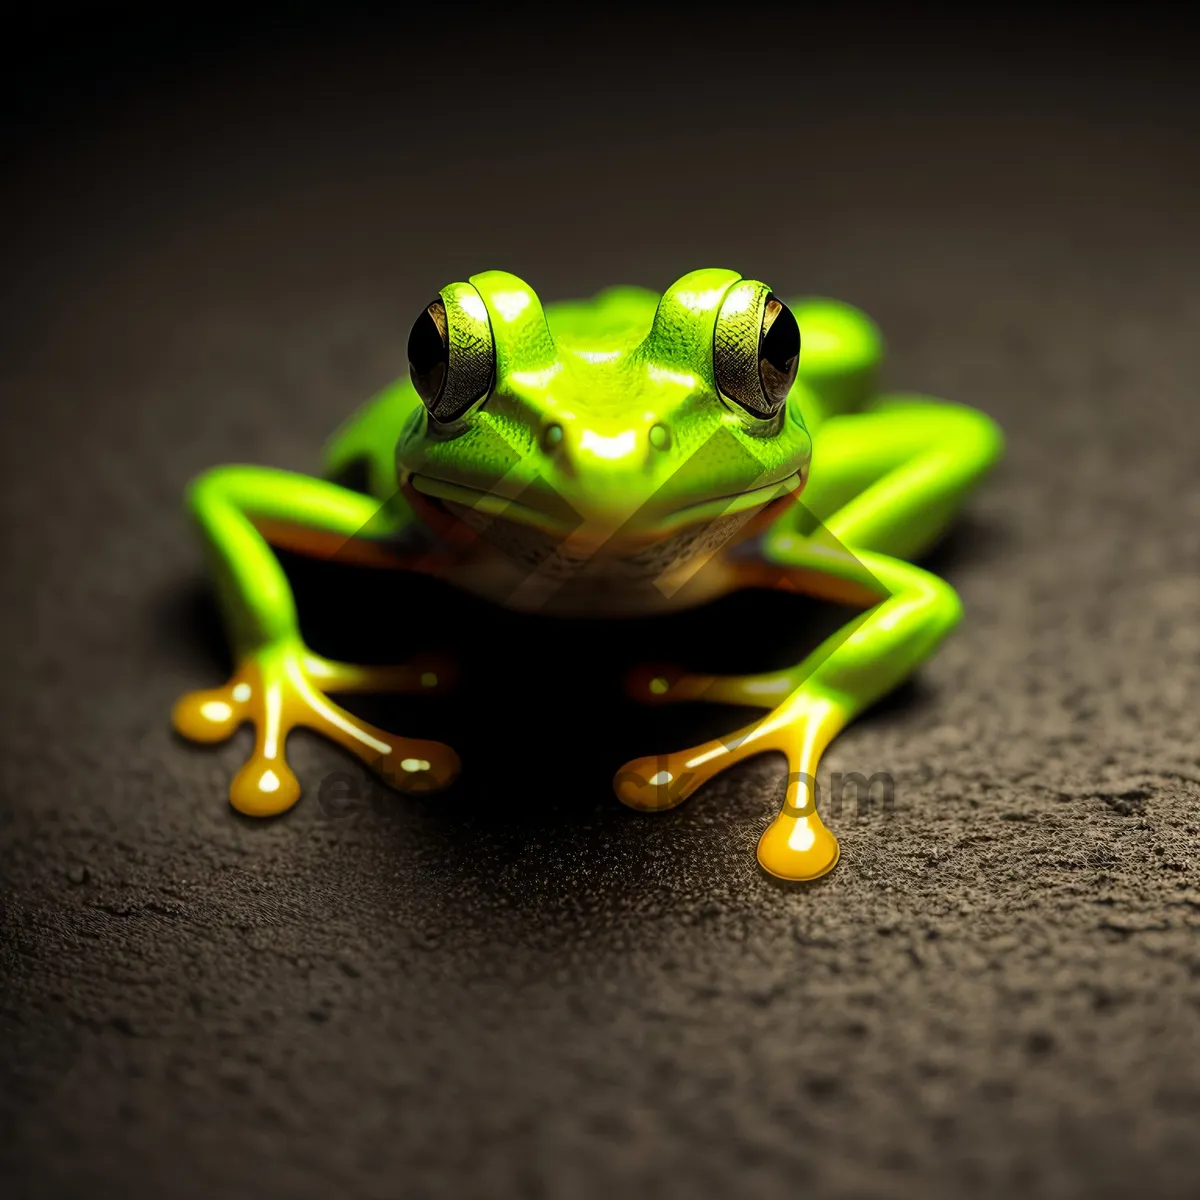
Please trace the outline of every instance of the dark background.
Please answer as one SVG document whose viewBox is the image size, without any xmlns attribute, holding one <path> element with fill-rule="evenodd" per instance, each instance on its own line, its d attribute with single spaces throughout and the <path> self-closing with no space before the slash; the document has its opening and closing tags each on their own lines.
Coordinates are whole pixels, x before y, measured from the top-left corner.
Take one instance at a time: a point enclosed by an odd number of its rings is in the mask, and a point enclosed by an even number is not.
<svg viewBox="0 0 1200 1200">
<path fill-rule="evenodd" d="M 1200 892 L 1195 877 L 1200 819 L 1197 400 L 1200 359 L 1198 101 L 1189 27 L 1150 10 L 932 12 L 732 5 L 668 10 L 438 6 L 409 19 L 358 6 L 128 12 L 50 5 L 5 39 L 2 337 L 4 556 L 0 840 L 0 1182 L 14 1196 L 842 1195 L 1186 1196 L 1200 1189 Z M 978 405 L 1008 431 L 1009 455 L 933 563 L 965 596 L 965 624 L 912 685 L 838 740 L 826 766 L 894 776 L 895 804 L 830 814 L 844 859 L 820 885 L 782 888 L 757 871 L 752 849 L 776 805 L 780 764 L 766 757 L 729 772 L 676 812 L 652 818 L 625 811 L 608 791 L 618 753 L 597 721 L 577 748 L 570 723 L 611 695 L 565 670 L 593 637 L 565 624 L 510 623 L 432 591 L 360 605 L 355 578 L 313 587 L 359 628 L 435 628 L 492 668 L 465 708 L 413 714 L 463 744 L 465 779 L 444 797 L 319 800 L 320 782 L 349 768 L 336 748 L 298 734 L 292 758 L 309 794 L 286 819 L 256 824 L 233 815 L 223 796 L 249 738 L 207 751 L 173 738 L 166 714 L 178 692 L 220 681 L 226 666 L 180 490 L 205 466 L 238 459 L 314 471 L 323 438 L 356 404 L 401 372 L 412 315 L 445 282 L 494 265 L 517 271 L 551 300 L 626 281 L 659 288 L 698 265 L 731 266 L 788 294 L 829 293 L 865 306 L 890 337 L 889 383 Z M 777 605 L 670 628 L 682 643 L 782 654 L 806 613 Z M 625 718 L 630 755 L 665 748 L 662 728 Z M 689 712 L 668 743 L 684 745 L 713 714 Z"/>
</svg>

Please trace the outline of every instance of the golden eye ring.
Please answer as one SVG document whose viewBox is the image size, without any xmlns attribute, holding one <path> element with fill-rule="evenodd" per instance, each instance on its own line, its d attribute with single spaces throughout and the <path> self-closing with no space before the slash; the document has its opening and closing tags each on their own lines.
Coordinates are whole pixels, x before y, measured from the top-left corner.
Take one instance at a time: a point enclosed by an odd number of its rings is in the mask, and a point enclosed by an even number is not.
<svg viewBox="0 0 1200 1200">
<path fill-rule="evenodd" d="M 797 375 L 800 347 L 800 332 L 794 314 L 761 283 L 743 280 L 731 288 L 725 298 L 714 329 L 713 367 L 715 380 L 720 393 L 756 418 L 771 419 L 782 409 Z"/>
<path fill-rule="evenodd" d="M 432 417 L 441 423 L 451 423 L 459 419 L 491 392 L 495 377 L 495 345 L 486 308 L 476 289 L 469 284 L 454 284 L 444 289 L 418 316 L 409 335 L 408 352 L 410 375 L 414 387 Z"/>
</svg>

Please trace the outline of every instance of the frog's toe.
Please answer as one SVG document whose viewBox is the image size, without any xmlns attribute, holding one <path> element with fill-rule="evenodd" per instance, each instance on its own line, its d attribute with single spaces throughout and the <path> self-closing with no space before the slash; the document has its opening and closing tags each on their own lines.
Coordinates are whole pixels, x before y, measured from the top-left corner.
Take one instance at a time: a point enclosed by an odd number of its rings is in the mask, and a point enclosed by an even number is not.
<svg viewBox="0 0 1200 1200">
<path fill-rule="evenodd" d="M 626 763 L 614 776 L 614 790 L 619 800 L 628 806 L 643 811 L 661 811 L 675 807 L 689 796 L 700 781 L 684 769 L 680 761 L 683 755 L 674 754 L 640 758 Z"/>
<path fill-rule="evenodd" d="M 339 662 L 307 651 L 303 659 L 303 669 L 310 682 L 328 693 L 380 692 L 441 694 L 452 690 L 457 681 L 457 671 L 454 662 L 443 657 L 421 656 L 406 664 L 390 666 L 352 664 Z"/>
<path fill-rule="evenodd" d="M 657 704 L 702 699 L 712 683 L 712 677 L 688 673 L 676 667 L 660 664 L 650 664 L 634 668 L 627 676 L 625 682 L 626 693 L 633 700 L 644 703 Z"/>
<path fill-rule="evenodd" d="M 200 743 L 215 743 L 228 739 L 247 718 L 244 704 L 234 694 L 236 687 L 227 687 L 188 692 L 177 700 L 172 711 L 173 726 L 182 736 Z"/>
<path fill-rule="evenodd" d="M 817 879 L 832 870 L 840 856 L 839 844 L 834 836 L 825 826 L 813 808 L 807 813 L 790 814 L 785 811 L 775 818 L 762 835 L 757 848 L 757 858 L 762 868 L 775 877 L 790 881 L 809 881 Z"/>
<path fill-rule="evenodd" d="M 461 763 L 457 752 L 443 743 L 426 740 L 391 737 L 389 752 L 370 763 L 376 772 L 392 787 L 401 792 L 410 793 L 440 790 L 450 785 L 460 773 Z"/>
<path fill-rule="evenodd" d="M 230 784 L 230 801 L 234 808 L 249 816 L 261 817 L 277 815 L 293 807 L 302 792 L 298 781 L 282 755 L 272 758 L 256 753 L 238 772 Z"/>
<path fill-rule="evenodd" d="M 662 703 L 668 700 L 672 685 L 677 683 L 679 672 L 674 668 L 658 664 L 648 664 L 635 667 L 625 678 L 625 691 L 631 699 L 644 703 Z"/>
<path fill-rule="evenodd" d="M 688 702 L 703 702 L 764 708 L 772 708 L 797 687 L 791 671 L 778 671 L 752 675 L 716 675 L 687 672 L 675 667 L 660 665 L 648 665 L 635 668 L 627 676 L 625 682 L 626 693 L 632 700 L 649 704 Z"/>
</svg>

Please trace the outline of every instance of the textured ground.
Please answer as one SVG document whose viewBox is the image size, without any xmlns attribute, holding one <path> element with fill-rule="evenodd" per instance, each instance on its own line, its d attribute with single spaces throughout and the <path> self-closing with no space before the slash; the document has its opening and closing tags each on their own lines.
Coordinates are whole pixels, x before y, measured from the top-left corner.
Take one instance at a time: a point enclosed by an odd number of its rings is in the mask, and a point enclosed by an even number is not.
<svg viewBox="0 0 1200 1200">
<path fill-rule="evenodd" d="M 4 688 L 0 740 L 0 1179 L 8 1196 L 839 1195 L 1185 1196 L 1200 1190 L 1200 740 L 1200 488 L 1195 421 L 1200 364 L 1195 93 L 1182 73 L 1132 35 L 1036 50 L 1010 30 L 980 31 L 974 59 L 931 49 L 850 58 L 755 19 L 756 78 L 705 70 L 664 17 L 630 51 L 607 26 L 546 52 L 519 34 L 347 42 L 243 55 L 107 90 L 11 146 L 3 303 Z M 826 766 L 894 776 L 896 803 L 833 815 L 843 864 L 821 885 L 783 889 L 757 872 L 752 849 L 775 804 L 779 765 L 766 758 L 729 773 L 676 813 L 649 819 L 624 810 L 608 792 L 612 746 L 538 759 L 540 738 L 587 703 L 563 665 L 585 634 L 561 624 L 504 638 L 525 673 L 516 702 L 485 686 L 464 712 L 412 718 L 459 725 L 469 775 L 444 799 L 315 796 L 347 762 L 325 743 L 297 738 L 295 765 L 312 793 L 286 820 L 250 824 L 222 799 L 246 741 L 204 752 L 172 737 L 166 712 L 179 691 L 219 680 L 223 665 L 179 491 L 205 465 L 239 459 L 313 470 L 324 435 L 355 404 L 400 371 L 411 317 L 442 282 L 494 265 L 516 270 L 552 299 L 622 280 L 660 287 L 695 265 L 732 265 L 789 293 L 830 293 L 866 306 L 890 335 L 890 382 L 979 405 L 1008 430 L 1010 453 L 935 563 L 963 592 L 966 622 L 917 682 L 838 741 Z M 709 635 L 759 656 L 748 624 L 718 613 Z M 483 655 L 490 615 L 459 611 Z M 375 619 L 411 622 L 413 613 L 376 600 Z"/>
</svg>

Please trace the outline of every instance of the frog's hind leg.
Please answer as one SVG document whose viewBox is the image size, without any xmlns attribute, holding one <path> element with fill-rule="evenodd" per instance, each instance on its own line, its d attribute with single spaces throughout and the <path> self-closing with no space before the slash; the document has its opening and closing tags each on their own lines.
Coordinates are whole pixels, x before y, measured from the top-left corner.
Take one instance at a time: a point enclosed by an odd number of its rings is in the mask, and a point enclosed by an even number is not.
<svg viewBox="0 0 1200 1200">
<path fill-rule="evenodd" d="M 280 541 L 327 556 L 342 555 L 383 564 L 388 552 L 384 541 L 404 519 L 372 499 L 320 480 L 264 468 L 235 466 L 215 469 L 200 477 L 191 487 L 188 500 L 203 532 L 214 564 L 218 596 L 233 641 L 236 669 L 224 687 L 185 694 L 172 712 L 177 731 L 195 741 L 212 742 L 226 739 L 245 721 L 255 725 L 255 751 L 230 785 L 231 803 L 249 815 L 270 816 L 290 808 L 301 792 L 286 759 L 286 739 L 291 728 L 304 725 L 338 742 L 400 789 L 426 790 L 448 784 L 458 771 L 457 755 L 441 743 L 399 737 L 373 726 L 341 708 L 324 693 L 328 691 L 409 691 L 438 689 L 446 684 L 446 669 L 429 664 L 394 667 L 359 666 L 334 662 L 311 653 L 302 643 L 291 588 L 266 536 L 269 530 Z"/>
<path fill-rule="evenodd" d="M 976 409 L 911 395 L 891 394 L 877 398 L 865 412 L 831 418 L 814 436 L 812 477 L 797 506 L 782 518 L 773 535 L 793 531 L 813 536 L 826 545 L 870 549 L 911 560 L 927 552 L 945 532 L 968 495 L 1001 456 L 1004 438 L 995 422 Z"/>
<path fill-rule="evenodd" d="M 862 606 L 866 610 L 794 667 L 757 676 L 705 677 L 660 669 L 631 678 L 633 693 L 646 701 L 705 700 L 769 708 L 768 715 L 728 737 L 673 754 L 630 762 L 616 775 L 617 796 L 635 808 L 652 809 L 674 806 L 726 766 L 769 749 L 783 752 L 790 766 L 784 808 L 760 840 L 759 861 L 768 872 L 789 879 L 812 879 L 831 869 L 838 857 L 837 843 L 815 812 L 815 778 L 820 756 L 833 737 L 857 714 L 907 677 L 957 623 L 961 609 L 956 593 L 944 581 L 894 555 L 922 550 L 940 533 L 971 484 L 991 465 L 1000 450 L 1000 434 L 987 418 L 968 409 L 897 399 L 868 414 L 832 418 L 819 434 L 813 462 L 826 473 L 813 510 L 798 504 L 763 539 L 763 561 L 742 566 L 742 586 L 778 586 Z"/>
</svg>

